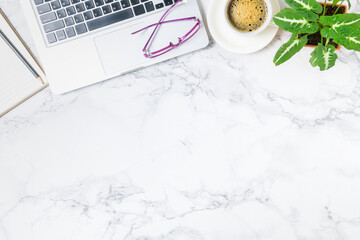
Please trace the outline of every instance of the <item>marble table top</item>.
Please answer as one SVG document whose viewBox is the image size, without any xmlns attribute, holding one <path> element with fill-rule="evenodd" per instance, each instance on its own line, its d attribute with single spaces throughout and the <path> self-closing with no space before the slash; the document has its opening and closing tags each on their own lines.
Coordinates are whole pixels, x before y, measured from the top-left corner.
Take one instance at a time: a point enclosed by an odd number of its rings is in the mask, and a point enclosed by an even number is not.
<svg viewBox="0 0 360 240">
<path fill-rule="evenodd" d="M 227 52 L 215 43 L 203 50 L 61 96 L 52 94 L 48 88 L 0 119 L 0 240 L 7 240 L 206 240 L 359 240 L 360 233 L 360 54 L 342 49 L 336 67 L 326 73 L 313 69 L 308 62 L 310 49 L 304 50 L 287 63 L 276 68 L 271 61 L 277 49 L 289 36 L 280 30 L 269 46 L 257 53 L 249 55 L 238 55 Z M 19 9 L 19 0 L 0 0 L 0 6 L 7 14 L 30 47 L 35 51 L 28 29 Z M 201 5 L 205 15 L 209 1 L 201 0 Z M 359 4 L 353 3 L 354 11 L 359 11 Z"/>
</svg>

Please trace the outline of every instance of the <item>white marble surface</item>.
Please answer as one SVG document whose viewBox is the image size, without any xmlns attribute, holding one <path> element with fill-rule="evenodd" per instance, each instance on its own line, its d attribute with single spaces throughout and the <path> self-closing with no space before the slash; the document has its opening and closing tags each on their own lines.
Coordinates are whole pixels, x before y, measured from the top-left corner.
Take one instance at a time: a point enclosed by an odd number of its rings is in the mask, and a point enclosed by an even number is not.
<svg viewBox="0 0 360 240">
<path fill-rule="evenodd" d="M 278 68 L 273 67 L 272 58 L 277 49 L 288 37 L 281 30 L 275 40 L 265 49 L 255 54 L 243 56 L 230 53 L 213 44 L 204 50 L 62 96 L 53 95 L 49 90 L 45 90 L 0 120 L 0 240 L 120 240 L 245 240 L 250 239 L 273 240 L 359 240 L 360 233 L 360 54 L 342 49 L 337 67 L 326 73 L 311 68 L 308 60 L 310 49 L 304 50 L 289 62 Z M 0 4 L 32 48 L 31 39 L 16 0 L 0 0 Z M 209 1 L 203 0 L 201 3 L 205 13 Z"/>
</svg>

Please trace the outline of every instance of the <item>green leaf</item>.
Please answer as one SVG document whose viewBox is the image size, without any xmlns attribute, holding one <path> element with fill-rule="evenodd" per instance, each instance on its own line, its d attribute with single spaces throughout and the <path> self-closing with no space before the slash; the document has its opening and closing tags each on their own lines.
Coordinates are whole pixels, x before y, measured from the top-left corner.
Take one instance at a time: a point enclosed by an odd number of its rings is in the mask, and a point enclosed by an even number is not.
<svg viewBox="0 0 360 240">
<path fill-rule="evenodd" d="M 320 51 L 321 51 L 319 47 L 316 47 L 312 53 L 311 52 L 311 57 L 309 62 L 310 62 L 313 67 L 319 66 L 318 65 L 318 60 L 320 55 L 321 55 Z"/>
<path fill-rule="evenodd" d="M 351 9 L 351 4 L 350 0 L 346 0 L 346 1 L 348 5 L 348 9 Z M 342 0 L 335 0 L 333 4 L 333 6 L 334 6 L 340 2 Z"/>
<path fill-rule="evenodd" d="M 360 30 L 357 29 L 352 27 L 345 26 L 338 29 L 338 31 L 340 36 L 338 37 L 334 37 L 333 41 L 338 44 L 342 45 L 343 46 L 349 50 L 353 50 L 360 51 Z"/>
<path fill-rule="evenodd" d="M 332 6 L 334 6 L 338 4 L 341 0 L 334 0 Z M 350 0 L 346 0 L 348 4 L 348 8 L 350 11 L 351 7 L 351 3 Z M 331 2 L 331 1 L 332 0 L 328 1 Z"/>
<path fill-rule="evenodd" d="M 339 14 L 331 16 L 321 16 L 319 22 L 324 25 L 329 26 L 334 29 L 343 26 L 350 26 L 356 28 L 360 28 L 360 14 L 352 13 L 349 13 L 345 14 Z"/>
<path fill-rule="evenodd" d="M 312 11 L 316 13 L 320 13 L 322 12 L 322 8 L 321 4 L 314 0 L 285 0 L 286 3 L 291 7 L 298 10 L 303 10 Z"/>
<path fill-rule="evenodd" d="M 285 8 L 275 15 L 273 19 L 276 25 L 277 25 L 284 30 L 294 33 L 298 34 L 301 33 L 314 33 L 318 31 L 320 26 L 316 23 L 311 22 L 316 21 L 320 18 L 317 14 L 310 12 L 306 12 L 304 11 Z"/>
<path fill-rule="evenodd" d="M 360 51 L 360 30 L 357 29 L 353 27 L 347 26 L 340 26 L 342 27 L 332 28 L 325 28 L 321 30 L 321 34 L 323 37 L 333 39 L 334 42 L 341 45 L 350 50 L 353 50 Z"/>
<path fill-rule="evenodd" d="M 308 41 L 307 36 L 304 36 L 300 38 L 297 38 L 297 34 L 293 34 L 289 40 L 289 41 L 280 47 L 275 56 L 273 60 L 274 64 L 277 66 L 287 61 L 288 60 L 303 48 L 303 47 L 307 42 Z"/>
<path fill-rule="evenodd" d="M 322 44 L 319 43 L 319 44 L 314 50 L 311 54 L 310 62 L 313 67 L 319 66 L 319 67 L 321 71 L 327 70 L 333 67 L 334 66 L 337 59 L 337 54 L 333 52 L 335 51 L 335 47 L 331 45 L 328 45 L 326 49 Z"/>
<path fill-rule="evenodd" d="M 346 0 L 348 4 L 348 8 L 350 11 L 351 7 L 351 3 L 350 0 Z"/>
<path fill-rule="evenodd" d="M 337 37 L 342 37 L 341 33 L 339 32 L 339 28 L 323 28 L 321 31 L 321 35 L 326 38 L 330 38 L 331 39 Z"/>
</svg>

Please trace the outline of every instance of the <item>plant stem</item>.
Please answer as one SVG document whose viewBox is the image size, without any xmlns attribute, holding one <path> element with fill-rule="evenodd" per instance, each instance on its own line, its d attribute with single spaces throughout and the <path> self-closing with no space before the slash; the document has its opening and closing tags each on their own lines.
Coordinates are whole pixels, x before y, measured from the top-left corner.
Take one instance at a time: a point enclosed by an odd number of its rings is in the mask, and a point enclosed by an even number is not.
<svg viewBox="0 0 360 240">
<path fill-rule="evenodd" d="M 338 7 L 337 8 L 333 15 L 335 15 L 338 11 L 341 6 L 345 0 L 342 0 Z"/>
<path fill-rule="evenodd" d="M 329 37 L 326 41 L 325 45 L 325 49 L 326 48 L 330 40 Z"/>
<path fill-rule="evenodd" d="M 326 7 L 327 3 L 327 0 L 325 0 L 324 5 L 323 12 L 323 16 L 325 16 Z M 343 0 L 343 1 L 344 1 L 345 0 Z"/>
</svg>

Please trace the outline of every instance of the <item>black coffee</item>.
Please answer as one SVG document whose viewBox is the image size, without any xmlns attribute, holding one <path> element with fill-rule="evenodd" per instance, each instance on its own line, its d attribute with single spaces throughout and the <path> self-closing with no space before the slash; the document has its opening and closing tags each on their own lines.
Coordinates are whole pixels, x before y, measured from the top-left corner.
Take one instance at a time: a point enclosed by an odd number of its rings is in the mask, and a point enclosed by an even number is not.
<svg viewBox="0 0 360 240">
<path fill-rule="evenodd" d="M 268 11 L 267 10 L 267 5 L 264 0 L 232 0 L 228 3 L 227 10 L 227 18 L 233 27 L 239 31 L 244 32 L 250 32 L 254 31 L 258 29 L 265 23 L 267 16 Z"/>
</svg>

